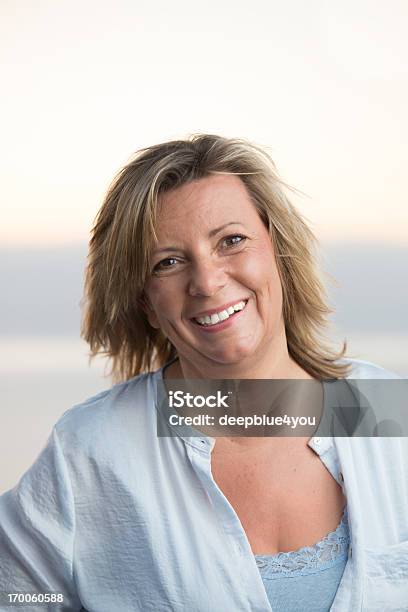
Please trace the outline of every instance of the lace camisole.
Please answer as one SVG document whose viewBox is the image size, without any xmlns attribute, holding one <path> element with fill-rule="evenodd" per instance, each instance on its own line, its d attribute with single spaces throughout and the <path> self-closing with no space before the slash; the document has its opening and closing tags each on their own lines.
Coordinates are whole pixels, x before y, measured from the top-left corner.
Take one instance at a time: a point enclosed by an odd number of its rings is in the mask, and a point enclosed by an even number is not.
<svg viewBox="0 0 408 612">
<path fill-rule="evenodd" d="M 347 510 L 345 507 L 341 521 L 336 530 L 330 533 L 315 545 L 288 552 L 281 552 L 274 555 L 254 555 L 273 612 L 328 612 L 333 602 L 347 562 L 350 540 L 347 515 Z"/>
</svg>

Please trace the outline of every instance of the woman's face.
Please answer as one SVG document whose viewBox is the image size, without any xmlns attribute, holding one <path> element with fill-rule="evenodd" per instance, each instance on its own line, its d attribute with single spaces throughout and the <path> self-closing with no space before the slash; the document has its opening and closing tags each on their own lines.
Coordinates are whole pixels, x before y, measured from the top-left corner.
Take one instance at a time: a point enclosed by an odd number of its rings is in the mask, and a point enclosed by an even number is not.
<svg viewBox="0 0 408 612">
<path fill-rule="evenodd" d="M 144 291 L 148 305 L 146 311 L 151 326 L 162 330 L 176 348 L 180 359 L 195 365 L 210 364 L 235 364 L 262 355 L 271 343 L 280 344 L 285 336 L 282 312 L 282 290 L 270 237 L 252 202 L 242 181 L 234 175 L 217 175 L 195 181 L 164 194 L 160 201 L 157 230 L 158 243 L 153 250 L 151 274 L 147 280 Z"/>
</svg>

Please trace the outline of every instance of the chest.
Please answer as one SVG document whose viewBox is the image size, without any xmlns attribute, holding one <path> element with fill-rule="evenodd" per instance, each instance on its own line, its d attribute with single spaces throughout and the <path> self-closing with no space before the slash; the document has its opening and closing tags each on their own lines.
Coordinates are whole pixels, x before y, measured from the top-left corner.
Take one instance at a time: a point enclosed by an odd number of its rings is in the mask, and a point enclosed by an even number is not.
<svg viewBox="0 0 408 612">
<path fill-rule="evenodd" d="M 335 530 L 341 518 L 346 501 L 341 488 L 331 475 L 319 457 L 308 447 L 300 447 L 289 438 L 279 445 L 254 452 L 240 453 L 215 452 L 215 447 L 212 455 L 211 468 L 214 480 L 235 511 L 242 525 L 254 554 L 274 554 L 280 551 L 288 551 L 315 544 L 330 532 Z"/>
</svg>

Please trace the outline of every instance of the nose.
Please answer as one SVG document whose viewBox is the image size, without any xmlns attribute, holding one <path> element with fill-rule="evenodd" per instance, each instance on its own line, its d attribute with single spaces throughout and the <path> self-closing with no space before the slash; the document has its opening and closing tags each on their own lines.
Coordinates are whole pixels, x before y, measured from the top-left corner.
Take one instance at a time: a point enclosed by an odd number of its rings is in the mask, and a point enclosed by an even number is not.
<svg viewBox="0 0 408 612">
<path fill-rule="evenodd" d="M 222 265 L 218 262 L 211 261 L 209 258 L 198 262 L 191 266 L 191 277 L 189 280 L 188 293 L 192 296 L 203 296 L 210 297 L 217 294 L 225 285 L 227 281 L 226 275 Z"/>
</svg>

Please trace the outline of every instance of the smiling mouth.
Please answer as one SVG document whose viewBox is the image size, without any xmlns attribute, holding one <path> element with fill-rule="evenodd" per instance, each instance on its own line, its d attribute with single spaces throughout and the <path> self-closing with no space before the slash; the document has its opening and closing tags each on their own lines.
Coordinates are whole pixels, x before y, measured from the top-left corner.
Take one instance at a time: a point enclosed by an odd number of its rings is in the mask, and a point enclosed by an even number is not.
<svg viewBox="0 0 408 612">
<path fill-rule="evenodd" d="M 223 322 L 231 318 L 236 314 L 244 310 L 248 302 L 248 299 L 237 302 L 237 303 L 224 310 L 214 314 L 196 318 L 191 319 L 198 325 L 204 327 L 211 327 Z"/>
</svg>

